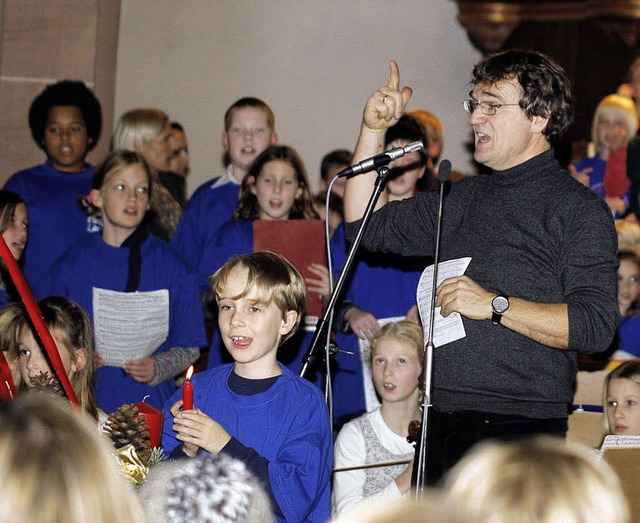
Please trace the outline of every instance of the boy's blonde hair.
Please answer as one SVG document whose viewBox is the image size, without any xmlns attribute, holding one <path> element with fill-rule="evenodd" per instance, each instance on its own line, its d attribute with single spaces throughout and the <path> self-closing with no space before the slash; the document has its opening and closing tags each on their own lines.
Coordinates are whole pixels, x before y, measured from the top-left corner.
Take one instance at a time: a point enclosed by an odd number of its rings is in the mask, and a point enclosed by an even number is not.
<svg viewBox="0 0 640 523">
<path fill-rule="evenodd" d="M 606 434 L 611 434 L 611 427 L 609 423 L 609 419 L 606 413 L 607 400 L 610 382 L 614 379 L 628 379 L 640 386 L 640 360 L 631 360 L 623 363 L 610 372 L 605 379 L 603 387 L 603 402 L 602 404 L 605 411 L 603 418 L 605 426 Z"/>
<path fill-rule="evenodd" d="M 606 463 L 596 461 L 589 456 L 586 448 L 549 436 L 540 436 L 513 442 L 492 442 L 480 444 L 456 465 L 447 476 L 444 487 L 448 504 L 466 520 L 478 523 L 554 523 L 560 521 L 564 523 L 623 523 L 629 520 L 628 504 L 617 476 Z"/>
<path fill-rule="evenodd" d="M 602 99 L 599 103 L 595 111 L 592 124 L 592 140 L 598 153 L 602 145 L 599 143 L 597 126 L 599 117 L 604 113 L 613 113 L 623 116 L 626 122 L 627 132 L 629 140 L 635 136 L 638 130 L 639 120 L 637 109 L 635 104 L 632 99 L 618 94 L 611 94 Z"/>
<path fill-rule="evenodd" d="M 616 220 L 615 225 L 618 238 L 619 252 L 631 252 L 640 257 L 640 224 L 631 222 L 624 220 Z"/>
<path fill-rule="evenodd" d="M 371 356 L 375 353 L 376 347 L 379 341 L 383 338 L 390 338 L 407 343 L 415 349 L 418 360 L 422 368 L 424 361 L 424 355 L 425 351 L 424 342 L 424 336 L 422 327 L 416 323 L 405 320 L 387 323 L 383 326 L 375 333 L 371 339 Z"/>
<path fill-rule="evenodd" d="M 119 474 L 112 448 L 84 413 L 73 409 L 65 399 L 51 396 L 30 394 L 21 396 L 7 404 L 0 404 L 0 505 L 2 509 L 2 521 L 43 523 L 47 522 L 83 523 L 89 521 L 96 523 L 138 523 L 145 518 L 133 489 L 127 487 L 125 479 Z"/>
<path fill-rule="evenodd" d="M 281 343 L 290 338 L 296 331 L 304 314 L 306 299 L 306 289 L 304 280 L 300 274 L 287 259 L 278 254 L 268 251 L 260 251 L 239 256 L 232 258 L 208 278 L 217 301 L 224 294 L 229 276 L 232 271 L 246 269 L 248 273 L 246 287 L 240 295 L 231 297 L 235 299 L 244 297 L 254 290 L 259 303 L 269 304 L 273 302 L 282 313 L 283 320 L 288 311 L 295 311 L 297 315 L 296 322 L 290 332 L 282 336 Z"/>
<path fill-rule="evenodd" d="M 546 436 L 510 442 L 492 442 L 480 444 L 456 465 L 447 476 L 444 486 L 446 501 L 456 512 L 460 520 L 478 523 L 601 523 L 625 523 L 629 521 L 628 503 L 617 476 L 606 463 L 596 461 L 589 456 L 587 449 L 560 439 Z"/>
</svg>

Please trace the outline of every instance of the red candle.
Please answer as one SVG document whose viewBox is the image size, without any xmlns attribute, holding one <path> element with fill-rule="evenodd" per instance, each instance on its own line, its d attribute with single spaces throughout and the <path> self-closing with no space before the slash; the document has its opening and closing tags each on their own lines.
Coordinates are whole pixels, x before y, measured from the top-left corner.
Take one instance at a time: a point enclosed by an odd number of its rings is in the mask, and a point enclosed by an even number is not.
<svg viewBox="0 0 640 523">
<path fill-rule="evenodd" d="M 16 397 L 17 393 L 12 377 L 10 368 L 4 354 L 4 352 L 0 346 L 0 400 L 7 401 L 14 399 Z"/>
<path fill-rule="evenodd" d="M 74 405 L 79 406 L 79 402 L 72 387 L 68 376 L 61 359 L 59 352 L 42 316 L 40 309 L 24 276 L 3 237 L 0 233 L 0 255 L 5 264 L 18 291 L 38 335 L 43 344 L 51 362 L 54 371 L 63 388 L 68 399 Z"/>
<path fill-rule="evenodd" d="M 193 365 L 188 370 L 186 376 L 186 380 L 183 386 L 182 397 L 183 395 L 183 410 L 191 410 L 194 408 L 193 403 L 193 393 L 194 391 L 193 386 L 190 380 L 193 373 Z"/>
<path fill-rule="evenodd" d="M 160 447 L 163 423 L 163 413 L 145 402 L 143 401 L 135 404 L 138 409 L 138 415 L 144 417 L 149 427 L 150 441 L 151 447 Z"/>
</svg>

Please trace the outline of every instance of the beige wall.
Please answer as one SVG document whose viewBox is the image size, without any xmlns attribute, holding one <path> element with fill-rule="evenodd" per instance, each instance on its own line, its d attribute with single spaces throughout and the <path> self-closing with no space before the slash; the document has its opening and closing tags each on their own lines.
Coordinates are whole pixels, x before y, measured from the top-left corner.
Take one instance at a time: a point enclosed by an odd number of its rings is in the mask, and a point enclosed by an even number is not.
<svg viewBox="0 0 640 523">
<path fill-rule="evenodd" d="M 32 140 L 28 124 L 28 111 L 32 101 L 48 84 L 64 78 L 82 80 L 94 89 L 103 106 L 104 134 L 89 158 L 90 162 L 98 160 L 107 149 L 112 121 L 115 80 L 115 63 L 120 2 L 116 0 L 76 0 L 54 1 L 30 0 L 5 0 L 0 3 L 2 10 L 1 28 L 0 91 L 0 109 L 4 117 L 0 120 L 0 185 L 15 171 L 43 162 L 45 155 Z"/>
<path fill-rule="evenodd" d="M 388 80 L 387 60 L 396 59 L 401 66 L 402 83 L 415 88 L 411 108 L 425 107 L 440 117 L 445 127 L 445 156 L 452 161 L 454 169 L 472 171 L 465 145 L 471 137 L 461 102 L 467 95 L 470 69 L 480 56 L 470 43 L 463 28 L 456 22 L 457 7 L 454 1 L 445 0 L 121 0 L 115 104 L 115 119 L 126 110 L 139 106 L 158 106 L 185 125 L 192 155 L 192 174 L 188 184 L 190 192 L 207 179 L 222 173 L 220 137 L 226 108 L 241 96 L 256 96 L 268 102 L 275 111 L 281 142 L 294 146 L 303 155 L 315 187 L 321 156 L 333 148 L 354 146 L 364 101 L 374 89 Z"/>
</svg>

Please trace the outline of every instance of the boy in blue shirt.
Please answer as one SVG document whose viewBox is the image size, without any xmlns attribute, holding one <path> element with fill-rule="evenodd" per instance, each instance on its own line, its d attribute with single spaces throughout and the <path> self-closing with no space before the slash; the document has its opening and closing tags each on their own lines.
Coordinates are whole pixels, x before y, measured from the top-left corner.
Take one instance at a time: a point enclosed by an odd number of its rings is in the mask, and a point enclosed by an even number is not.
<svg viewBox="0 0 640 523">
<path fill-rule="evenodd" d="M 209 180 L 197 188 L 189 200 L 171 243 L 189 262 L 195 268 L 202 256 L 208 238 L 213 237 L 220 226 L 230 220 L 232 214 L 237 208 L 241 182 L 255 158 L 268 147 L 278 142 L 278 135 L 275 129 L 275 115 L 269 106 L 261 100 L 253 97 L 246 97 L 238 100 L 224 113 L 225 128 L 221 138 L 225 153 L 226 172 L 222 176 Z"/>
<path fill-rule="evenodd" d="M 192 381 L 194 392 L 194 410 L 182 411 L 181 391 L 176 392 L 165 405 L 163 447 L 172 457 L 193 456 L 202 452 L 214 453 L 223 452 L 242 460 L 261 481 L 272 500 L 275 515 L 278 521 L 298 521 L 325 522 L 330 518 L 330 480 L 332 464 L 332 440 L 327 409 L 321 393 L 314 385 L 294 374 L 276 360 L 278 346 L 295 333 L 304 311 L 306 292 L 303 279 L 293 266 L 281 256 L 270 252 L 258 252 L 231 259 L 210 278 L 219 309 L 218 321 L 223 340 L 235 362 L 197 374 Z"/>
</svg>

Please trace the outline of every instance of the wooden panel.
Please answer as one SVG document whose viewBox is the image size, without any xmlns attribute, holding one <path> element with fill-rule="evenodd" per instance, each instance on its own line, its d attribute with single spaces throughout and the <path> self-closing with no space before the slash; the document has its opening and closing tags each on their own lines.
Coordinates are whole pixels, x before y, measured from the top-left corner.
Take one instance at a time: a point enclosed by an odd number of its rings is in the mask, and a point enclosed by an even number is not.
<svg viewBox="0 0 640 523">
<path fill-rule="evenodd" d="M 97 37 L 97 0 L 72 0 L 49 2 L 34 0 L 5 0 L 2 39 L 2 75 L 15 77 L 70 78 L 92 82 L 94 73 L 96 35 Z"/>
<path fill-rule="evenodd" d="M 16 171 L 44 161 L 45 155 L 32 140 L 28 126 L 28 111 L 32 101 L 48 84 L 65 78 L 82 80 L 94 90 L 102 105 L 103 119 L 103 134 L 97 146 L 87 159 L 93 163 L 100 161 L 108 149 L 112 126 L 120 0 L 61 0 L 46 2 L 35 0 L 3 0 L 2 28 L 0 32 L 2 51 L 0 59 L 0 110 L 3 116 L 0 126 L 0 156 L 2 160 L 0 171 L 0 186 Z"/>
<path fill-rule="evenodd" d="M 569 426 L 566 440 L 579 443 L 592 449 L 599 448 L 602 442 L 604 436 L 603 413 L 583 411 L 575 411 L 569 416 L 568 423 Z"/>
<path fill-rule="evenodd" d="M 640 523 L 640 448 L 607 448 L 603 454 L 603 458 L 614 470 L 617 474 L 630 503 L 632 515 L 632 521 Z"/>
<path fill-rule="evenodd" d="M 604 381 L 608 373 L 606 369 L 596 371 L 578 371 L 576 378 L 576 383 L 573 403 L 577 405 L 602 405 Z"/>
<path fill-rule="evenodd" d="M 0 156 L 2 160 L 0 167 L 0 186 L 4 185 L 7 178 L 16 171 L 44 161 L 45 153 L 37 147 L 31 136 L 28 124 L 28 111 L 33 98 L 44 88 L 44 84 L 34 83 L 20 83 L 0 81 L 0 106 L 3 116 L 0 120 Z"/>
</svg>

